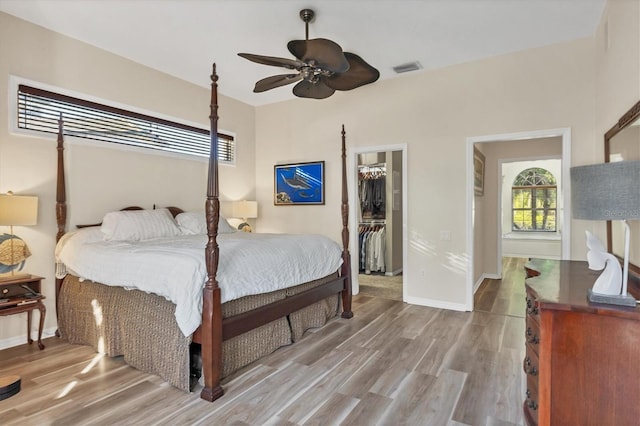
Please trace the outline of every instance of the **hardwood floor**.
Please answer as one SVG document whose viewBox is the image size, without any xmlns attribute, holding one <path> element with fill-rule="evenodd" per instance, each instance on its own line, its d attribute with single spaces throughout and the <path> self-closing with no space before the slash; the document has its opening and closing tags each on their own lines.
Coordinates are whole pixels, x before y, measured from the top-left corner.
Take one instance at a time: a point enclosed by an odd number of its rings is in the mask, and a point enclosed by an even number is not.
<svg viewBox="0 0 640 426">
<path fill-rule="evenodd" d="M 476 292 L 474 298 L 474 310 L 479 311 L 488 312 L 498 314 L 524 317 L 525 313 L 525 289 L 524 285 L 525 275 L 524 266 L 527 261 L 527 258 L 520 258 L 504 257 L 502 260 L 503 278 L 499 280 L 497 279 L 485 279 Z"/>
<path fill-rule="evenodd" d="M 200 400 L 198 392 L 189 394 L 176 389 L 156 377 L 128 367 L 121 358 L 104 358 L 87 347 L 71 345 L 57 338 L 45 339 L 45 351 L 26 345 L 0 351 L 0 376 L 19 374 L 22 378 L 22 392 L 0 403 L 0 423 L 7 425 L 135 425 L 139 424 L 270 425 L 374 425 L 522 425 L 524 318 L 509 314 L 486 312 L 457 312 L 404 304 L 400 301 L 357 295 L 353 303 L 354 318 L 347 320 L 336 318 L 322 328 L 308 332 L 300 342 L 280 349 L 230 377 L 224 383 L 225 395 L 213 404 Z"/>
</svg>

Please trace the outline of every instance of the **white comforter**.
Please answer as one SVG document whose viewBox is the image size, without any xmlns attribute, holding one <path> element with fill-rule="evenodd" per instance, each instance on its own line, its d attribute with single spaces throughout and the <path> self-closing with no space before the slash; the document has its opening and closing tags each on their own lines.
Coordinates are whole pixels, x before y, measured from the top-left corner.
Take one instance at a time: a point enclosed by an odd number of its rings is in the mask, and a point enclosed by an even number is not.
<svg viewBox="0 0 640 426">
<path fill-rule="evenodd" d="M 86 228 L 64 235 L 56 248 L 56 260 L 76 276 L 109 285 L 133 288 L 160 295 L 176 304 L 175 318 L 182 332 L 187 336 L 194 332 L 201 322 L 202 292 L 206 278 L 204 251 L 207 235 L 190 235 L 133 242 L 113 241 L 104 241 L 99 228 Z M 218 235 L 217 239 L 220 249 L 220 257 L 217 277 L 221 290 L 222 303 L 245 296 L 270 292 L 289 287 L 326 276 L 336 271 L 342 262 L 340 246 L 334 241 L 319 235 L 263 234 L 238 232 Z"/>
</svg>

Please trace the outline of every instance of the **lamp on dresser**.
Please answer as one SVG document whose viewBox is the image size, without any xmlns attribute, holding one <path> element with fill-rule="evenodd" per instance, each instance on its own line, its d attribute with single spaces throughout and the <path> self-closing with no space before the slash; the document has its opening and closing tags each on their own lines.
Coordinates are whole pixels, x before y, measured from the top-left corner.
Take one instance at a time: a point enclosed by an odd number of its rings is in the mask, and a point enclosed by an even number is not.
<svg viewBox="0 0 640 426">
<path fill-rule="evenodd" d="M 244 200 L 242 201 L 234 201 L 231 206 L 232 210 L 231 216 L 235 218 L 241 218 L 243 222 L 238 225 L 238 229 L 247 232 L 251 232 L 251 226 L 246 222 L 250 218 L 258 218 L 258 208 L 257 201 L 248 201 Z"/>
<path fill-rule="evenodd" d="M 6 194 L 0 194 L 0 226 L 10 226 L 10 234 L 5 233 L 0 235 L 0 281 L 7 280 L 14 280 L 22 276 L 26 277 L 30 274 L 16 274 L 15 270 L 21 270 L 24 266 L 26 258 L 31 254 L 25 242 L 17 236 L 13 234 L 13 226 L 31 226 L 37 224 L 38 198 L 34 196 L 27 196 L 15 195 L 10 191 Z"/>
<path fill-rule="evenodd" d="M 573 215 L 574 219 L 597 220 L 621 220 L 625 229 L 625 245 L 622 269 L 617 258 L 606 251 L 603 244 L 594 236 L 587 232 L 588 258 L 590 269 L 605 270 L 588 293 L 589 302 L 636 307 L 636 299 L 627 293 L 630 241 L 629 227 L 627 220 L 640 219 L 640 161 L 621 161 L 616 162 L 574 167 L 571 170 L 572 200 Z"/>
</svg>

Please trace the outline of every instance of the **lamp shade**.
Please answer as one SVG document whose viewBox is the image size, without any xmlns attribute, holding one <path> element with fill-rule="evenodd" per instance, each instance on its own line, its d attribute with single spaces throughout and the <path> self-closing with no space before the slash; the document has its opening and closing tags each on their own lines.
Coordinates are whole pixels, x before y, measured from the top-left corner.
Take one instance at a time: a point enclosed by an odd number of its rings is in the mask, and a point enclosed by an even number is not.
<svg viewBox="0 0 640 426">
<path fill-rule="evenodd" d="M 572 190 L 572 211 L 574 219 L 597 220 L 617 220 L 640 219 L 640 161 L 623 161 L 575 167 L 570 169 Z"/>
<path fill-rule="evenodd" d="M 258 206 L 257 201 L 236 201 L 232 203 L 232 217 L 245 219 L 252 218 L 257 218 Z"/>
<path fill-rule="evenodd" d="M 10 194 L 0 194 L 0 225 L 5 226 L 29 226 L 37 224 L 38 198 L 35 196 L 21 196 L 15 195 L 8 193 Z"/>
</svg>

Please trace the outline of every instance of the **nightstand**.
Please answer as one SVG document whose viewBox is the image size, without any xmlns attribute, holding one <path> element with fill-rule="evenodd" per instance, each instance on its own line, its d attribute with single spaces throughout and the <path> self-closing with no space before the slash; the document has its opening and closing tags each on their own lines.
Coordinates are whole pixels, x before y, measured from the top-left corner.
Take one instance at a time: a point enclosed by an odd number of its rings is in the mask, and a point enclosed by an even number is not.
<svg viewBox="0 0 640 426">
<path fill-rule="evenodd" d="M 42 277 L 30 275 L 30 276 L 0 281 L 0 316 L 6 316 L 26 312 L 27 314 L 27 341 L 29 344 L 33 343 L 31 336 L 32 311 L 37 308 L 40 312 L 38 335 L 38 346 L 40 350 L 45 349 L 41 339 L 46 312 L 46 308 L 42 302 L 45 298 L 41 293 L 41 283 Z"/>
</svg>

